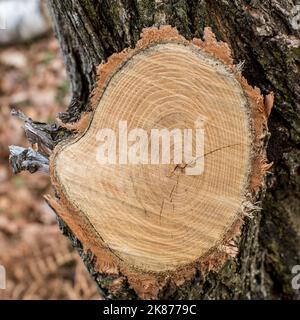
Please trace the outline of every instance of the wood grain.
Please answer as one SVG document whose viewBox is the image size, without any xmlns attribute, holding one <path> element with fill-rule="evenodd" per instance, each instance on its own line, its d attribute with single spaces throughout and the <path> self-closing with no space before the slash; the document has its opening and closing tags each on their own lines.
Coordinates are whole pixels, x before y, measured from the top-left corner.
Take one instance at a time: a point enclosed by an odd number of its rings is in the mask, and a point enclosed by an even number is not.
<svg viewBox="0 0 300 320">
<path fill-rule="evenodd" d="M 246 97 L 241 85 L 229 68 L 191 44 L 187 45 L 170 41 L 152 46 L 132 56 L 109 80 L 89 126 L 85 133 L 74 141 L 63 146 L 55 158 L 54 173 L 58 182 L 63 188 L 66 197 L 80 213 L 86 217 L 95 231 L 94 237 L 99 237 L 99 244 L 107 247 L 124 263 L 141 270 L 158 272 L 172 270 L 195 261 L 221 242 L 239 214 L 249 178 L 251 153 L 251 132 Z M 152 129 L 194 128 L 198 118 L 205 122 L 205 166 L 204 173 L 198 176 L 189 176 L 173 164 L 167 165 L 118 165 L 99 165 L 96 158 L 98 143 L 96 137 L 100 128 L 111 128 L 117 132 L 119 120 L 128 120 L 128 129 L 142 128 L 148 132 Z"/>
</svg>

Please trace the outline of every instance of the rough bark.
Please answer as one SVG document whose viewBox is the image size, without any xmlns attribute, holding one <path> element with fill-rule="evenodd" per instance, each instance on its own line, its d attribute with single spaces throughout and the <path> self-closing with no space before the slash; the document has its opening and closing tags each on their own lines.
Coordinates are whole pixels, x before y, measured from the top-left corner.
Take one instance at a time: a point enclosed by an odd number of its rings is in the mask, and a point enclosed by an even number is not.
<svg viewBox="0 0 300 320">
<path fill-rule="evenodd" d="M 262 299 L 299 298 L 300 294 L 291 287 L 291 268 L 300 262 L 300 205 L 299 128 L 300 87 L 299 78 L 300 56 L 300 29 L 296 30 L 291 13 L 297 1 L 287 0 L 273 0 L 259 1 L 239 0 L 229 1 L 219 0 L 213 1 L 181 0 L 177 1 L 131 0 L 106 1 L 102 0 L 49 0 L 56 34 L 60 42 L 73 92 L 73 99 L 67 111 L 59 116 L 63 122 L 68 123 L 79 120 L 82 113 L 90 109 L 89 96 L 96 81 L 96 66 L 105 61 L 111 54 L 129 46 L 133 47 L 139 38 L 142 28 L 155 25 L 169 24 L 176 27 L 182 35 L 189 39 L 202 36 L 204 27 L 210 25 L 219 39 L 225 41 L 231 46 L 236 63 L 243 63 L 243 74 L 251 84 L 260 87 L 263 93 L 274 91 L 276 95 L 275 104 L 269 121 L 270 137 L 267 151 L 269 160 L 274 162 L 272 173 L 268 176 L 266 193 L 258 211 L 251 217 L 246 218 L 241 237 L 236 241 L 240 251 L 237 257 L 229 260 L 216 274 L 212 272 L 203 274 L 199 271 L 196 278 L 183 284 L 180 288 L 173 288 L 171 284 L 162 289 L 159 294 L 159 298 L 220 299 L 236 299 L 243 298 Z M 98 285 L 102 294 L 107 298 L 136 299 L 137 295 L 128 285 L 125 278 L 121 288 L 114 292 L 110 290 L 114 278 L 98 273 L 94 270 L 94 258 L 90 252 L 84 252 L 81 244 L 72 234 L 63 221 L 59 220 L 60 228 L 71 239 Z"/>
</svg>

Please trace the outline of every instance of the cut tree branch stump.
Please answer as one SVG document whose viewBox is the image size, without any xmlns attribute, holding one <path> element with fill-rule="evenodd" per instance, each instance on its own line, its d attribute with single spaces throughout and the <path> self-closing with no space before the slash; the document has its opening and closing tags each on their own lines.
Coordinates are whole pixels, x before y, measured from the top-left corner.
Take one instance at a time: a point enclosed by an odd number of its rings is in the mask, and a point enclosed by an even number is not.
<svg viewBox="0 0 300 320">
<path fill-rule="evenodd" d="M 205 272 L 219 269 L 228 259 L 236 254 L 235 239 L 239 236 L 245 216 L 250 216 L 257 208 L 256 203 L 264 189 L 264 177 L 270 166 L 267 161 L 265 151 L 268 134 L 267 122 L 273 103 L 273 94 L 263 97 L 258 88 L 252 88 L 242 76 L 238 67 L 234 65 L 229 48 L 224 42 L 217 42 L 210 29 L 206 28 L 204 41 L 197 39 L 189 41 L 179 35 L 176 29 L 166 26 L 159 29 L 153 28 L 144 29 L 141 39 L 134 49 L 127 49 L 110 57 L 107 63 L 99 66 L 98 82 L 91 99 L 93 111 L 85 116 L 79 124 L 72 127 L 78 134 L 65 139 L 55 147 L 50 159 L 50 173 L 57 197 L 46 196 L 47 201 L 83 246 L 83 251 L 92 254 L 94 272 L 98 275 L 97 282 L 109 297 L 128 297 L 133 292 L 139 298 L 158 298 L 166 286 L 176 288 L 195 278 L 198 271 Z M 204 133 L 204 171 L 198 175 L 189 175 L 188 171 L 196 163 L 168 164 L 100 164 L 96 157 L 99 150 L 99 130 L 109 128 L 118 133 L 120 121 L 128 121 L 128 131 L 139 128 L 150 134 L 151 129 L 202 129 Z M 140 151 L 150 150 L 149 144 L 140 146 Z M 117 146 L 117 158 L 121 155 Z"/>
</svg>

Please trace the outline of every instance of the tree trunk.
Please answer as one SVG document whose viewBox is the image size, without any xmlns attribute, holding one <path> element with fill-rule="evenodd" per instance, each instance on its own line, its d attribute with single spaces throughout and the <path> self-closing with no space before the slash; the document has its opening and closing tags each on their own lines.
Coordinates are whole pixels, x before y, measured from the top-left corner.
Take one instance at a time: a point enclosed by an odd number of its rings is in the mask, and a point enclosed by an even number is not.
<svg viewBox="0 0 300 320">
<path fill-rule="evenodd" d="M 106 61 L 109 56 L 128 47 L 135 47 L 143 28 L 168 24 L 174 26 L 186 39 L 201 38 L 205 26 L 210 26 L 219 40 L 226 41 L 231 48 L 236 64 L 243 63 L 243 74 L 251 85 L 259 87 L 265 95 L 271 91 L 275 92 L 275 104 L 269 120 L 270 137 L 267 150 L 268 160 L 273 163 L 272 171 L 267 178 L 267 189 L 258 210 L 252 216 L 246 217 L 241 234 L 237 239 L 238 255 L 229 259 L 218 271 L 205 272 L 197 269 L 196 276 L 183 282 L 178 286 L 174 286 L 169 280 L 158 291 L 156 297 L 160 299 L 265 299 L 300 298 L 299 291 L 293 289 L 291 285 L 292 274 L 291 270 L 294 265 L 300 264 L 300 205 L 299 128 L 300 87 L 299 78 L 300 56 L 300 29 L 294 19 L 296 2 L 292 0 L 282 0 L 250 1 L 246 0 L 224 1 L 196 1 L 190 0 L 174 1 L 134 0 L 130 1 L 72 0 L 65 1 L 48 0 L 54 23 L 54 29 L 59 40 L 72 87 L 73 99 L 67 111 L 60 115 L 61 120 L 67 124 L 78 121 L 83 113 L 92 110 L 89 98 L 96 83 L 96 70 L 98 65 Z M 97 272 L 95 268 L 95 260 L 92 252 L 85 252 L 81 243 L 62 220 L 58 218 L 61 229 L 71 239 L 98 285 L 103 296 L 110 299 L 127 299 L 148 298 L 147 294 L 141 296 L 130 284 L 126 278 L 122 278 L 121 285 L 116 285 L 117 276 Z M 56 143 L 58 134 L 52 134 L 53 139 Z"/>
</svg>

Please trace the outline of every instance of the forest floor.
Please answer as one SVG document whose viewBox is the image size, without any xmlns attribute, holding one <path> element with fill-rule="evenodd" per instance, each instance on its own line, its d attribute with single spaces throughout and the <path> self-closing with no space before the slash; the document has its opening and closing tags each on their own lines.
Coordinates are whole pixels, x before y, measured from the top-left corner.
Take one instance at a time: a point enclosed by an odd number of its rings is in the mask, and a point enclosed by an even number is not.
<svg viewBox="0 0 300 320">
<path fill-rule="evenodd" d="M 65 109 L 70 99 L 68 83 L 63 62 L 60 56 L 58 42 L 51 36 L 27 44 L 0 49 L 0 200 L 0 265 L 5 267 L 7 276 L 6 289 L 0 291 L 0 299 L 100 299 L 94 282 L 90 277 L 77 253 L 73 250 L 69 242 L 61 233 L 56 223 L 55 215 L 42 198 L 43 194 L 51 193 L 49 178 L 46 174 L 37 173 L 32 175 L 27 172 L 14 176 L 8 162 L 9 153 L 8 146 L 13 145 L 28 146 L 22 127 L 22 123 L 10 115 L 12 108 L 20 110 L 35 120 L 43 122 L 49 122 L 54 121 L 57 113 Z"/>
</svg>

